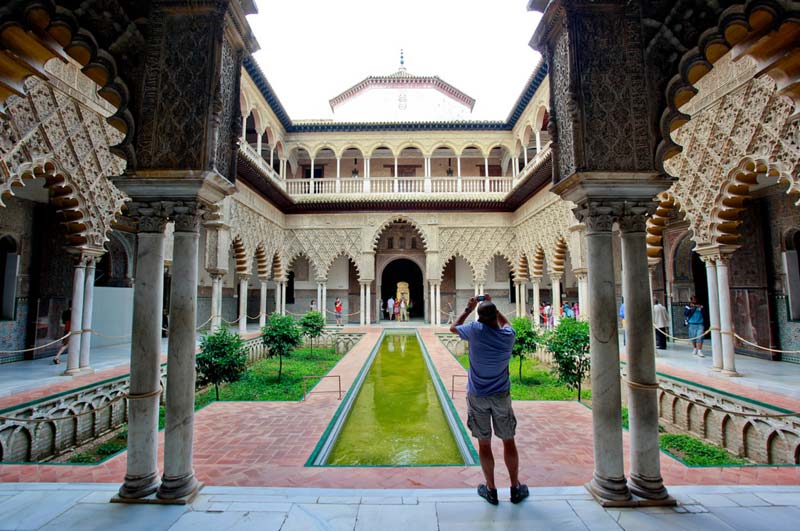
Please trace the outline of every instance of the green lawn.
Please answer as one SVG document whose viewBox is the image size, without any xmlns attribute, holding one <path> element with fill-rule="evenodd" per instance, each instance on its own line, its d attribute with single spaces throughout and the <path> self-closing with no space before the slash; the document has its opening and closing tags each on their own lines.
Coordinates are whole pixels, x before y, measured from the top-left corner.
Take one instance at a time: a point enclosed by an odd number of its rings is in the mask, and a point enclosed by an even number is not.
<svg viewBox="0 0 800 531">
<path fill-rule="evenodd" d="M 259 361 L 251 366 L 239 381 L 221 386 L 220 401 L 294 401 L 302 399 L 303 391 L 302 376 L 326 375 L 342 356 L 336 353 L 334 347 L 323 347 L 315 346 L 312 355 L 309 348 L 300 348 L 284 359 L 281 380 L 277 381 L 279 361 L 277 358 L 270 358 Z M 202 407 L 215 400 L 215 392 L 212 385 L 205 390 L 197 394 L 195 402 L 196 408 Z M 306 384 L 309 391 L 320 379 L 307 379 Z"/>
<path fill-rule="evenodd" d="M 262 360 L 250 366 L 240 381 L 220 386 L 220 400 L 231 401 L 274 401 L 301 400 L 303 391 L 301 377 L 312 375 L 325 375 L 343 356 L 335 353 L 334 347 L 323 347 L 315 346 L 312 354 L 309 348 L 300 348 L 284 359 L 281 382 L 277 382 L 279 360 L 274 358 Z M 112 439 L 71 456 L 68 462 L 75 463 L 96 463 L 127 447 L 127 427 L 125 427 Z M 195 410 L 215 401 L 215 392 L 213 386 L 195 394 Z M 163 429 L 166 409 L 162 406 L 159 412 L 159 429 Z M 310 378 L 306 383 L 308 391 L 320 380 Z"/>
<path fill-rule="evenodd" d="M 660 436 L 660 445 L 661 449 L 684 461 L 687 465 L 696 466 L 746 465 L 748 461 L 733 456 L 723 449 L 717 446 L 705 443 L 691 436 L 678 434 L 664 434 Z"/>
<path fill-rule="evenodd" d="M 522 381 L 519 380 L 519 358 L 513 357 L 510 364 L 511 396 L 513 400 L 543 400 L 556 401 L 577 399 L 577 391 L 569 388 L 559 382 L 549 369 L 534 359 L 524 359 L 522 367 Z M 463 367 L 469 368 L 468 353 L 456 357 Z M 582 389 L 582 400 L 591 400 L 591 389 Z"/>
</svg>

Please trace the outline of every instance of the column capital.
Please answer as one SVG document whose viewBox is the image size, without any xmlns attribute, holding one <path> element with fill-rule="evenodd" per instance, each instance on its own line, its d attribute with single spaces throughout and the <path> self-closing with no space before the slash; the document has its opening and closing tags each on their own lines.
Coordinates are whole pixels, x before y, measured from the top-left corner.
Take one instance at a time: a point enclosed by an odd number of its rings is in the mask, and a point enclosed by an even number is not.
<svg viewBox="0 0 800 531">
<path fill-rule="evenodd" d="M 210 275 L 212 279 L 222 279 L 225 275 L 228 272 L 224 270 L 212 269 L 207 269 L 208 274 Z"/>
<path fill-rule="evenodd" d="M 602 232 L 611 232 L 617 215 L 621 210 L 621 203 L 610 203 L 599 201 L 587 201 L 576 207 L 573 211 L 577 219 L 586 226 L 586 230 L 587 234 Z"/>
<path fill-rule="evenodd" d="M 172 213 L 171 217 L 175 224 L 175 232 L 199 232 L 201 222 L 207 210 L 201 203 L 194 201 L 186 201 L 175 203 L 172 208 Z"/>
<path fill-rule="evenodd" d="M 648 216 L 654 212 L 656 205 L 652 202 L 625 202 L 622 207 L 622 211 L 617 219 L 619 228 L 622 233 L 645 233 Z"/>
<path fill-rule="evenodd" d="M 128 203 L 128 216 L 137 221 L 138 232 L 149 233 L 164 233 L 169 217 L 172 212 L 172 203 L 163 201 L 143 202 L 135 202 Z"/>
<path fill-rule="evenodd" d="M 701 247 L 696 247 L 694 250 L 705 263 L 714 262 L 727 261 L 731 256 L 739 247 L 738 245 L 722 245 L 718 244 L 716 245 Z"/>
<path fill-rule="evenodd" d="M 251 274 L 247 273 L 240 273 L 236 272 L 236 277 L 238 281 L 243 281 L 241 280 L 249 281 Z"/>
<path fill-rule="evenodd" d="M 588 269 L 584 268 L 579 268 L 577 269 L 573 269 L 573 273 L 575 276 L 577 280 L 584 280 L 588 278 Z"/>
</svg>

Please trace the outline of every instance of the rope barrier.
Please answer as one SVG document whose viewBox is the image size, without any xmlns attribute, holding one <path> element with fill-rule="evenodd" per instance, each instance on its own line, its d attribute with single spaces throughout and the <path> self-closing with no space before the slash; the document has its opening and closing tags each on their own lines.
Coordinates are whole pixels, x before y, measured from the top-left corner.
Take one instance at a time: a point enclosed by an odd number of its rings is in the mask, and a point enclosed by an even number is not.
<svg viewBox="0 0 800 531">
<path fill-rule="evenodd" d="M 653 325 L 653 328 L 666 336 L 674 341 L 695 341 L 701 339 L 709 334 L 715 328 L 710 328 L 706 330 L 699 336 L 694 337 L 690 338 L 681 338 L 673 336 L 665 332 Z"/>
<path fill-rule="evenodd" d="M 341 316 L 346 317 L 357 315 L 361 313 L 360 311 L 355 311 L 357 312 L 350 313 L 344 314 L 346 313 L 342 313 Z M 329 310 L 326 310 L 327 313 L 334 315 L 337 313 Z"/>
<path fill-rule="evenodd" d="M 80 335 L 82 331 L 72 331 L 59 338 L 45 344 L 37 346 L 24 349 L 14 350 L 8 350 L 0 351 L 0 354 L 7 354 L 29 352 L 39 350 L 60 342 L 72 335 Z"/>
<path fill-rule="evenodd" d="M 731 334 L 738 339 L 744 343 L 754 347 L 762 349 L 770 352 L 790 354 L 800 354 L 800 350 L 785 350 L 773 349 L 766 347 L 761 346 L 751 342 L 734 333 Z"/>
</svg>

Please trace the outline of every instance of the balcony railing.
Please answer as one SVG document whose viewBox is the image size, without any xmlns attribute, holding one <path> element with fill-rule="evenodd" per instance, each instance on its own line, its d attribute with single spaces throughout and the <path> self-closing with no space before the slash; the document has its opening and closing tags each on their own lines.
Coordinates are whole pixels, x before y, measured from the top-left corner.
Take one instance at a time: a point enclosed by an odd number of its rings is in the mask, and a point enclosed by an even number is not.
<svg viewBox="0 0 800 531">
<path fill-rule="evenodd" d="M 433 177 L 429 178 L 419 177 L 373 177 L 368 179 L 347 177 L 341 178 L 289 179 L 285 181 L 287 192 L 291 195 L 336 194 L 428 194 L 485 193 L 508 193 L 512 188 L 514 178 L 510 177 L 463 177 L 459 179 L 455 177 Z"/>
<path fill-rule="evenodd" d="M 252 146 L 245 142 L 242 142 L 240 151 L 250 162 L 257 165 L 260 170 L 273 181 L 281 187 L 285 189 L 285 182 L 279 175 L 259 153 Z"/>
</svg>

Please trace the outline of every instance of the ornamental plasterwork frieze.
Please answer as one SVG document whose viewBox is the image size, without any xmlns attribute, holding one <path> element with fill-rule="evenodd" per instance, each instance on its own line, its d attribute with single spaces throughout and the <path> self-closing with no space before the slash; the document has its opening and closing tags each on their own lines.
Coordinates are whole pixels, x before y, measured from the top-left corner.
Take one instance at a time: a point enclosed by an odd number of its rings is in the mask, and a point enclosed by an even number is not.
<svg viewBox="0 0 800 531">
<path fill-rule="evenodd" d="M 582 254 L 580 249 L 576 247 L 577 238 L 573 237 L 572 227 L 576 225 L 577 221 L 572 211 L 574 207 L 573 203 L 564 200 L 549 191 L 537 196 L 524 208 L 526 212 L 523 220 L 516 225 L 517 238 L 520 248 L 520 254 L 525 253 L 530 264 L 536 254 L 537 249 L 541 248 L 544 252 L 548 267 L 553 270 L 553 257 L 561 252 L 565 244 L 569 252 L 573 268 L 580 268 Z"/>
<path fill-rule="evenodd" d="M 69 221 L 68 245 L 101 250 L 116 218 L 127 198 L 107 177 L 122 174 L 125 169 L 125 162 L 110 152 L 108 148 L 122 141 L 122 134 L 108 124 L 104 117 L 38 78 L 32 77 L 25 81 L 25 97 L 12 96 L 7 103 L 7 117 L 0 120 L 0 193 L 13 193 L 12 186 L 23 184 L 23 178 L 42 177 L 47 179 L 47 186 L 54 190 L 51 201 L 61 212 L 78 212 L 81 217 Z"/>
<path fill-rule="evenodd" d="M 704 108 L 672 135 L 684 151 L 665 162 L 665 167 L 669 173 L 679 179 L 668 191 L 678 202 L 689 223 L 693 239 L 698 246 L 728 243 L 720 240 L 730 236 L 730 216 L 725 214 L 736 212 L 730 206 L 748 197 L 752 178 L 739 179 L 742 175 L 767 173 L 789 184 L 789 191 L 800 191 L 796 177 L 800 168 L 800 149 L 797 120 L 792 120 L 794 105 L 790 99 L 777 94 L 775 81 L 768 76 L 753 79 Z M 716 67 L 708 76 L 717 72 Z"/>
<path fill-rule="evenodd" d="M 324 280 L 331 265 L 338 257 L 344 255 L 351 259 L 355 265 L 359 264 L 359 258 L 361 251 L 361 230 L 357 228 L 316 228 L 312 229 L 294 229 L 286 231 L 285 255 L 289 264 L 301 255 L 306 256 L 315 270 L 318 280 Z"/>
<path fill-rule="evenodd" d="M 442 267 L 452 258 L 457 255 L 462 257 L 471 267 L 475 276 L 474 280 L 479 282 L 485 280 L 489 263 L 498 255 L 502 256 L 509 264 L 513 268 L 517 252 L 517 246 L 514 229 L 510 226 L 500 227 L 487 227 L 474 226 L 470 227 L 439 227 L 439 247 Z"/>
<path fill-rule="evenodd" d="M 240 241 L 244 247 L 246 255 L 246 271 L 251 271 L 256 250 L 260 247 L 264 250 L 264 255 L 270 259 L 283 248 L 284 232 L 280 226 L 266 218 L 261 213 L 238 201 L 239 193 L 233 196 L 234 200 L 231 205 L 229 216 L 229 224 L 231 228 L 231 239 Z"/>
</svg>

